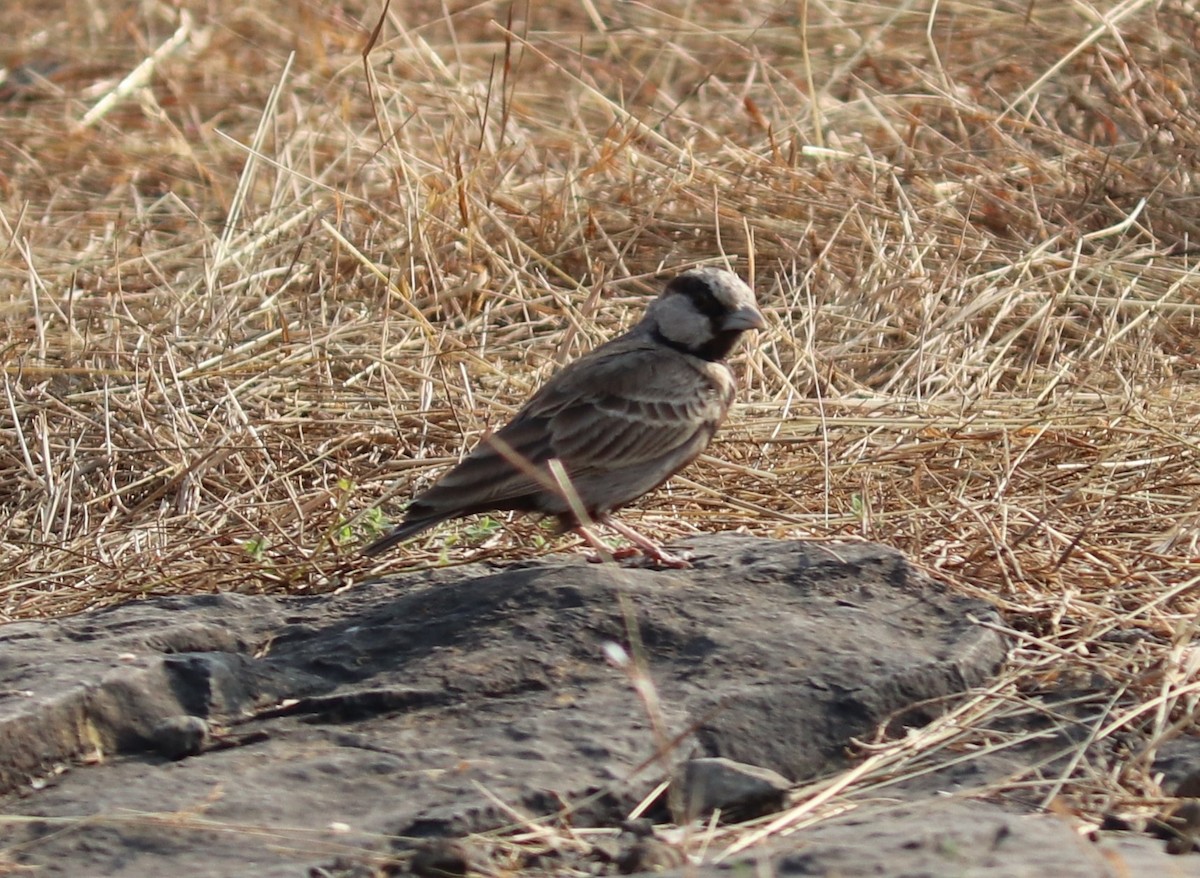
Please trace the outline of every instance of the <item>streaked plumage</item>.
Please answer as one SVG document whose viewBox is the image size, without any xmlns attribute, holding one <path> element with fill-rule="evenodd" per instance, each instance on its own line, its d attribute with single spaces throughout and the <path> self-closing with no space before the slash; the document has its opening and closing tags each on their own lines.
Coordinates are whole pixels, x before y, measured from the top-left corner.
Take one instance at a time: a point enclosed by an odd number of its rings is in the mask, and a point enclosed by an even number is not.
<svg viewBox="0 0 1200 878">
<path fill-rule="evenodd" d="M 765 325 L 751 289 L 737 276 L 720 268 L 706 267 L 687 271 L 671 280 L 632 329 L 565 366 L 534 394 L 509 424 L 485 439 L 409 506 L 403 523 L 364 551 L 373 556 L 443 521 L 480 512 L 513 510 L 557 516 L 564 529 L 577 529 L 595 548 L 603 548 L 572 512 L 566 499 L 544 483 L 552 457 L 559 460 L 591 520 L 611 526 L 659 563 L 678 565 L 683 563 L 628 527 L 610 518 L 611 513 L 663 483 L 703 451 L 724 419 L 735 394 L 735 379 L 724 361 L 744 331 Z M 512 461 L 513 452 L 544 475 L 542 481 Z"/>
</svg>

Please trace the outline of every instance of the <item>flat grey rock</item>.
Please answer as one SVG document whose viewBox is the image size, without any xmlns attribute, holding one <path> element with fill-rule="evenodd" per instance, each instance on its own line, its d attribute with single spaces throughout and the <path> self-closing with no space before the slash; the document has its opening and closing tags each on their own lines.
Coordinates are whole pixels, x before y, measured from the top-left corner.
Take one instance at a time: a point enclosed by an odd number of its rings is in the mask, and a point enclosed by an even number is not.
<svg viewBox="0 0 1200 878">
<path fill-rule="evenodd" d="M 708 817 L 718 809 L 724 817 L 731 817 L 737 820 L 747 820 L 781 810 L 791 786 L 783 776 L 769 769 L 737 762 L 723 757 L 699 757 L 685 762 L 676 769 L 671 782 L 671 795 L 668 800 L 673 819 L 680 824 Z"/>
<path fill-rule="evenodd" d="M 1003 659 L 1007 645 L 973 620 L 995 618 L 988 606 L 940 590 L 893 551 L 869 545 L 830 546 L 723 535 L 693 541 L 694 570 L 664 571 L 594 565 L 571 555 L 493 570 L 479 565 L 394 577 L 321 598 L 275 598 L 228 595 L 152 600 L 71 618 L 0 627 L 0 787 L 3 813 L 37 819 L 4 822 L 0 844 L 15 865 L 37 867 L 43 875 L 297 875 L 344 858 L 407 860 L 426 841 L 513 825 L 522 817 L 569 812 L 574 826 L 616 826 L 675 766 L 692 757 L 728 757 L 800 781 L 842 770 L 849 739 L 870 734 L 885 720 L 917 726 L 932 716 L 929 702 L 985 682 Z M 609 643 L 641 662 L 614 667 Z"/>
<path fill-rule="evenodd" d="M 990 803 L 949 800 L 870 807 L 817 826 L 792 838 L 792 844 L 776 843 L 754 854 L 732 859 L 725 868 L 711 867 L 668 873 L 679 877 L 748 874 L 769 874 L 786 878 L 805 876 L 902 876 L 906 878 L 943 878 L 960 875 L 981 878 L 1124 878 L 1131 876 L 1200 876 L 1200 858 L 1173 857 L 1163 853 L 1162 844 L 1143 836 L 1105 835 L 1096 840 L 1077 832 L 1067 821 L 1052 815 L 1017 814 Z"/>
</svg>

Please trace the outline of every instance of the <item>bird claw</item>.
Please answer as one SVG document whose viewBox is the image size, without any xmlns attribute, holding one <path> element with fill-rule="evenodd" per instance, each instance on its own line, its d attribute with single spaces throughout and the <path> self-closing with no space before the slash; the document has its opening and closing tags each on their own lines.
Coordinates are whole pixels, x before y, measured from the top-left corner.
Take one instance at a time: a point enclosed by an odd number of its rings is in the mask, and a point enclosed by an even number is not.
<svg viewBox="0 0 1200 878">
<path fill-rule="evenodd" d="M 646 562 L 639 566 L 650 566 L 669 569 L 689 569 L 691 565 L 686 555 L 678 556 L 672 554 L 630 527 L 609 516 L 605 516 L 599 519 L 600 523 L 610 528 L 631 541 L 633 545 L 611 550 L 586 526 L 577 526 L 575 530 L 597 553 L 588 557 L 589 562 L 598 563 L 610 559 L 618 561 L 637 556 Z"/>
<path fill-rule="evenodd" d="M 667 569 L 688 569 L 692 566 L 686 554 L 676 555 L 659 548 L 654 551 L 647 551 L 634 546 L 629 546 L 607 551 L 605 556 L 595 552 L 586 554 L 586 558 L 589 563 L 602 563 L 608 560 L 623 561 L 635 558 L 640 559 L 642 563 L 631 566 L 652 567 Z"/>
<path fill-rule="evenodd" d="M 607 560 L 611 560 L 620 561 L 643 555 L 642 550 L 632 546 L 613 549 L 605 549 L 604 553 L 596 552 L 587 554 L 587 560 L 591 563 L 602 563 Z"/>
<path fill-rule="evenodd" d="M 657 553 L 643 555 L 658 566 L 670 569 L 689 569 L 693 566 L 690 562 L 688 553 L 673 554 L 660 548 Z"/>
</svg>

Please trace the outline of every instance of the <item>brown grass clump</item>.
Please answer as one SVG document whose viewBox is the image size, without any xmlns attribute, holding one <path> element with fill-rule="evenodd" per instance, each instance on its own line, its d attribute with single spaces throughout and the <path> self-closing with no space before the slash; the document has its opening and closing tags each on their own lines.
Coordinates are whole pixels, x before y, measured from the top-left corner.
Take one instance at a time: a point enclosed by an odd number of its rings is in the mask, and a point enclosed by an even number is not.
<svg viewBox="0 0 1200 878">
<path fill-rule="evenodd" d="M 1198 177 L 1200 170 L 1200 12 L 1192 1 L 814 3 L 393 3 L 366 57 L 378 5 L 208 1 L 171 4 L 5 4 L 0 111 L 0 349 L 3 355 L 0 619 L 54 616 L 148 595 L 218 591 L 320 592 L 367 573 L 356 552 L 411 493 L 520 402 L 553 368 L 629 324 L 661 273 L 728 256 L 754 282 L 772 326 L 741 359 L 745 400 L 707 459 L 645 502 L 631 520 L 663 538 L 732 527 L 772 536 L 876 540 L 899 548 L 955 587 L 997 603 L 1022 642 L 1006 678 L 943 726 L 874 754 L 837 794 L 952 751 L 999 745 L 998 718 L 1036 710 L 1040 690 L 1073 679 L 1092 697 L 1094 728 L 1067 778 L 1031 772 L 1011 782 L 1040 804 L 1063 794 L 1083 814 L 1135 809 L 1160 793 L 1148 767 L 1157 744 L 1189 728 L 1199 686 L 1192 640 L 1200 567 Z M 448 526 L 389 557 L 389 569 L 549 551 L 535 524 Z M 1107 763 L 1098 757 L 1133 727 L 1150 743 Z"/>
</svg>

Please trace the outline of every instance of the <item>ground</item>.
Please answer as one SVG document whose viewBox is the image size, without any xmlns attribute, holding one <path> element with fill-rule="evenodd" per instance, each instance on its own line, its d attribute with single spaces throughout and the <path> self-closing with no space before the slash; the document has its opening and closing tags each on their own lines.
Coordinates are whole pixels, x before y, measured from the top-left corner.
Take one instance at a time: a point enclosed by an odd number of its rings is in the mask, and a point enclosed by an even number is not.
<svg viewBox="0 0 1200 878">
<path fill-rule="evenodd" d="M 741 402 L 706 457 L 626 516 L 660 539 L 724 530 L 819 540 L 871 540 L 900 549 L 949 587 L 993 603 L 1019 645 L 999 683 L 980 695 L 979 746 L 999 745 L 987 718 L 1037 709 L 1042 687 L 1070 682 L 1091 698 L 1093 727 L 1065 777 L 1013 777 L 1030 801 L 1092 818 L 1153 810 L 1164 791 L 1150 767 L 1160 745 L 1189 731 L 1198 686 L 1193 638 L 1199 558 L 1196 215 L 1200 13 L 1193 2 L 790 3 L 432 2 L 324 4 L 219 0 L 61 5 L 37 0 L 0 8 L 0 348 L 3 365 L 0 620 L 56 616 L 152 595 L 222 591 L 293 593 L 327 592 L 384 570 L 537 554 L 565 544 L 535 523 L 477 519 L 445 526 L 369 567 L 357 553 L 424 483 L 523 400 L 555 367 L 630 324 L 666 274 L 697 264 L 729 264 L 754 284 L 770 326 L 737 357 Z M 1131 728 L 1144 742 L 1116 767 L 1089 759 Z"/>
</svg>

